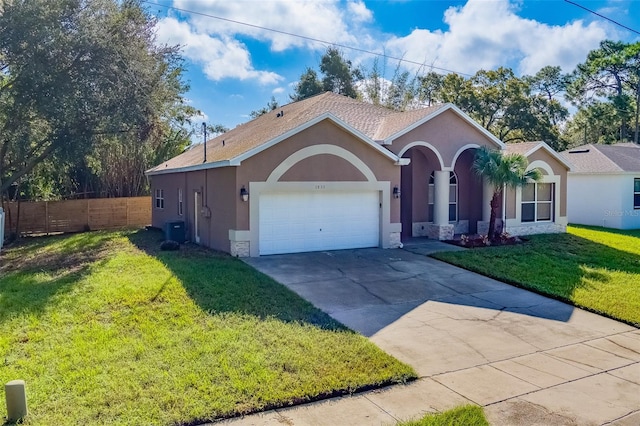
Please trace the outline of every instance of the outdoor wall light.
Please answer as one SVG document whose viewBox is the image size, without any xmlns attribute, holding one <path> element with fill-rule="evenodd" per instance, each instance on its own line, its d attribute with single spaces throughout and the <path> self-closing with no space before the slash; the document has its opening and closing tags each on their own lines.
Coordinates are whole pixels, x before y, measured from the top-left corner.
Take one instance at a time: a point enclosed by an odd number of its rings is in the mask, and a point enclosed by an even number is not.
<svg viewBox="0 0 640 426">
<path fill-rule="evenodd" d="M 400 198 L 401 192 L 398 186 L 396 184 L 393 189 L 393 197 L 397 199 Z"/>
<path fill-rule="evenodd" d="M 243 185 L 240 190 L 240 195 L 241 199 L 245 202 L 248 201 L 249 195 L 249 194 L 244 185 Z"/>
</svg>

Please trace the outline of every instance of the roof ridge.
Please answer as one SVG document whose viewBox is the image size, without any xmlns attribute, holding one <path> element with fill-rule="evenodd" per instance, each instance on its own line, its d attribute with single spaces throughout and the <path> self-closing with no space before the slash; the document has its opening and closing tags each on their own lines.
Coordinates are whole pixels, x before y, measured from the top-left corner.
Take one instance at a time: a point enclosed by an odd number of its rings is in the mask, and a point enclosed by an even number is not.
<svg viewBox="0 0 640 426">
<path fill-rule="evenodd" d="M 612 164 L 620 171 L 624 171 L 624 170 L 619 164 L 614 161 L 607 155 L 602 151 L 599 149 L 598 145 L 601 146 L 605 146 L 605 144 L 588 144 L 591 146 L 603 156 L 606 160 Z M 611 146 L 609 145 L 608 145 L 606 146 Z"/>
</svg>

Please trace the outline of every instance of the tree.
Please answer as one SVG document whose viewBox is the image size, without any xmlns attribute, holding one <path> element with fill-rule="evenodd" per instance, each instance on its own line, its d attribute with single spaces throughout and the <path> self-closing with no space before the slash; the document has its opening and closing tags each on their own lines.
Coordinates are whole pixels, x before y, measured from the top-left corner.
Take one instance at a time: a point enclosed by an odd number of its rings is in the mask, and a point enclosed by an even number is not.
<svg viewBox="0 0 640 426">
<path fill-rule="evenodd" d="M 417 78 L 409 79 L 410 75 L 408 71 L 402 71 L 399 62 L 387 90 L 385 106 L 388 108 L 398 111 L 404 111 L 411 105 L 416 96 L 417 89 L 416 88 Z"/>
<path fill-rule="evenodd" d="M 323 87 L 322 83 L 318 78 L 316 71 L 309 67 L 305 71 L 301 76 L 299 81 L 294 88 L 294 94 L 289 96 L 293 102 L 305 99 L 323 92 Z"/>
<path fill-rule="evenodd" d="M 526 76 L 525 79 L 528 83 L 533 93 L 539 94 L 545 96 L 550 101 L 554 100 L 559 94 L 564 93 L 571 82 L 571 76 L 562 73 L 561 67 L 557 66 L 545 66 L 533 76 Z"/>
<path fill-rule="evenodd" d="M 617 142 L 619 135 L 619 129 L 618 112 L 612 103 L 608 102 L 594 102 L 589 105 L 579 109 L 567 123 L 564 130 L 564 137 L 567 141 L 568 147 L 573 147 L 585 144 L 612 144 Z"/>
<path fill-rule="evenodd" d="M 330 46 L 322 57 L 320 63 L 320 70 L 323 75 L 322 83 L 324 91 L 329 91 L 354 98 L 358 96 L 355 86 L 355 82 L 361 79 L 362 75 L 360 71 L 353 67 L 351 61 L 345 59 L 342 53 L 336 48 Z"/>
<path fill-rule="evenodd" d="M 251 111 L 249 115 L 253 119 L 257 118 L 274 110 L 278 108 L 279 107 L 279 103 L 277 101 L 274 96 L 272 96 L 270 101 L 268 102 L 266 106 L 262 108 L 257 110 Z"/>
<path fill-rule="evenodd" d="M 135 0 L 64 0 L 53 2 L 46 0 L 0 0 L 0 131 L 0 193 L 33 171 L 40 164 L 53 157 L 64 162 L 72 162 L 88 154 L 101 138 L 126 134 L 130 144 L 135 144 L 148 138 L 160 124 L 162 112 L 166 107 L 180 102 L 187 87 L 181 82 L 182 66 L 177 47 L 156 45 L 155 22 Z"/>
<path fill-rule="evenodd" d="M 573 76 L 574 80 L 569 87 L 568 92 L 571 99 L 577 106 L 584 107 L 596 102 L 600 102 L 606 99 L 614 105 L 618 113 L 619 141 L 625 141 L 628 129 L 627 125 L 631 117 L 640 115 L 638 111 L 640 95 L 640 42 L 628 44 L 606 40 L 601 42 L 600 47 L 590 52 L 585 62 L 577 66 Z M 634 133 L 638 133 L 637 119 Z"/>
<path fill-rule="evenodd" d="M 431 106 L 439 100 L 440 93 L 443 87 L 444 76 L 435 72 L 431 71 L 423 75 L 418 77 L 418 98 L 420 102 L 426 104 L 426 106 Z"/>
<path fill-rule="evenodd" d="M 555 99 L 549 100 L 547 94 L 532 91 L 529 77 L 517 78 L 511 69 L 502 67 L 495 70 L 479 70 L 471 79 L 454 74 L 447 75 L 441 80 L 440 89 L 431 96 L 443 102 L 451 102 L 467 113 L 489 131 L 504 142 L 519 142 L 533 140 L 544 140 L 556 149 L 560 149 L 564 146 L 558 126 L 568 116 L 568 111 Z"/>
<path fill-rule="evenodd" d="M 495 230 L 495 224 L 502 195 L 504 188 L 517 188 L 522 186 L 531 181 L 537 181 L 541 179 L 541 173 L 537 168 L 527 171 L 528 161 L 525 156 L 518 154 L 504 154 L 499 151 L 489 149 L 485 147 L 481 147 L 476 152 L 472 168 L 477 175 L 485 179 L 493 188 L 493 195 L 490 202 L 491 210 L 488 233 L 488 237 L 492 242 L 498 239 Z"/>
</svg>

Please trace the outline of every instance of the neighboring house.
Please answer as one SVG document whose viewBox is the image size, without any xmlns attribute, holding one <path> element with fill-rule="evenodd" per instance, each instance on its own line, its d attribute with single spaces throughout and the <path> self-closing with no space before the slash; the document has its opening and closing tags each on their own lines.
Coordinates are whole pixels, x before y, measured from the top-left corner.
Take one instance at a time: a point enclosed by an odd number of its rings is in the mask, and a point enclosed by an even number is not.
<svg viewBox="0 0 640 426">
<path fill-rule="evenodd" d="M 635 229 L 640 228 L 640 146 L 629 143 L 610 145 L 588 144 L 561 153 L 573 166 L 568 179 L 568 205 L 569 221 L 576 224 L 593 225 L 621 229 Z"/>
<path fill-rule="evenodd" d="M 208 141 L 205 149 L 200 145 L 147 171 L 151 184 L 153 203 L 152 225 L 162 228 L 167 221 L 185 220 L 189 240 L 239 256 L 245 256 L 367 247 L 400 247 L 402 237 L 421 236 L 448 240 L 455 233 L 475 233 L 487 227 L 491 191 L 471 170 L 475 150 L 481 146 L 504 150 L 503 143 L 453 105 L 448 104 L 404 112 L 397 112 L 332 93 L 325 93 L 302 101 L 286 105 Z M 534 166 L 541 167 L 550 186 L 534 192 L 533 202 L 518 191 L 506 195 L 505 211 L 509 233 L 564 231 L 566 226 L 565 192 L 567 164 L 544 143 L 526 144 L 526 153 Z M 530 214 L 530 209 L 552 211 L 551 216 Z M 540 192 L 551 192 L 551 200 L 540 201 Z"/>
</svg>

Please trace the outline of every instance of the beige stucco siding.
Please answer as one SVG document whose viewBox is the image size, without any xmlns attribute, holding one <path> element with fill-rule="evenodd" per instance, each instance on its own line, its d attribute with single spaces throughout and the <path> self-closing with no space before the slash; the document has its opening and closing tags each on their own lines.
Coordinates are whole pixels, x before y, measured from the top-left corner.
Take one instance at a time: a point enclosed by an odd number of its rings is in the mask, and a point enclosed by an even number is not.
<svg viewBox="0 0 640 426">
<path fill-rule="evenodd" d="M 484 134 L 476 128 L 468 123 L 451 110 L 448 110 L 414 129 L 395 139 L 390 147 L 393 152 L 398 153 L 402 152 L 406 146 L 414 142 L 420 141 L 428 143 L 435 147 L 442 158 L 444 167 L 451 167 L 455 156 L 459 149 L 467 144 L 474 144 L 496 148 L 496 145 Z"/>
<path fill-rule="evenodd" d="M 531 154 L 528 158 L 530 164 L 537 160 L 543 161 L 548 164 L 556 175 L 560 176 L 561 180 L 560 185 L 560 216 L 567 216 L 567 174 L 568 172 L 565 166 L 543 149 L 539 149 Z"/>
<path fill-rule="evenodd" d="M 173 221 L 185 220 L 186 210 L 181 217 L 178 213 L 178 188 L 184 188 L 184 173 L 171 174 L 152 176 L 150 180 L 151 187 L 152 217 L 152 226 L 164 229 L 165 223 Z M 164 208 L 160 209 L 156 208 L 155 189 L 162 189 L 164 193 Z"/>
<path fill-rule="evenodd" d="M 218 250 L 229 251 L 228 231 L 235 223 L 237 205 L 240 201 L 240 197 L 234 197 L 235 189 L 235 168 L 222 168 L 182 173 L 155 175 L 150 177 L 152 192 L 153 211 L 152 216 L 152 225 L 163 229 L 167 221 L 185 220 L 187 238 L 193 242 L 195 238 L 195 225 L 194 216 L 198 214 L 198 226 L 201 244 L 205 245 Z M 155 189 L 163 189 L 165 196 L 165 209 L 155 209 Z M 181 188 L 183 192 L 183 216 L 178 215 L 178 193 Z M 195 205 L 195 193 L 198 193 L 199 201 L 198 206 Z"/>
<path fill-rule="evenodd" d="M 366 181 L 364 174 L 356 168 L 353 164 L 342 158 L 329 154 L 319 154 L 300 161 L 289 169 L 278 181 L 284 182 L 307 181 Z M 327 171 L 332 171 L 332 173 L 327 173 Z"/>
<path fill-rule="evenodd" d="M 400 184 L 400 166 L 395 165 L 393 161 L 363 141 L 345 131 L 337 125 L 327 119 L 288 138 L 242 162 L 241 166 L 237 168 L 237 184 L 248 186 L 249 182 L 264 182 L 278 166 L 294 153 L 308 147 L 325 144 L 333 145 L 348 151 L 364 162 L 367 167 L 374 173 L 376 181 L 389 181 L 391 186 Z M 319 154 L 307 158 L 292 166 L 278 181 L 283 182 L 314 182 L 318 181 L 335 182 L 361 182 L 365 181 L 364 175 L 349 162 L 337 156 L 328 154 Z M 249 209 L 246 203 L 237 210 L 237 229 L 245 230 L 249 228 Z M 400 205 L 399 200 L 392 200 L 390 216 L 392 224 L 400 221 Z"/>
<path fill-rule="evenodd" d="M 203 200 L 210 211 L 210 217 L 200 221 L 204 227 L 201 235 L 206 234 L 206 240 L 202 243 L 214 249 L 230 252 L 229 237 L 229 229 L 234 229 L 236 222 L 236 213 L 238 209 L 242 204 L 246 204 L 241 199 L 239 194 L 240 188 L 236 183 L 236 168 L 232 167 L 223 168 L 213 169 L 204 172 L 207 176 L 207 182 L 206 189 L 207 197 Z"/>
<path fill-rule="evenodd" d="M 472 170 L 472 166 L 475 156 L 476 149 L 468 149 L 459 156 L 456 162 L 454 170 L 458 179 L 458 216 L 459 220 L 468 220 L 470 228 L 468 232 L 475 233 L 476 229 L 476 223 L 482 219 L 482 205 L 483 201 L 482 186 L 482 180 Z"/>
</svg>

